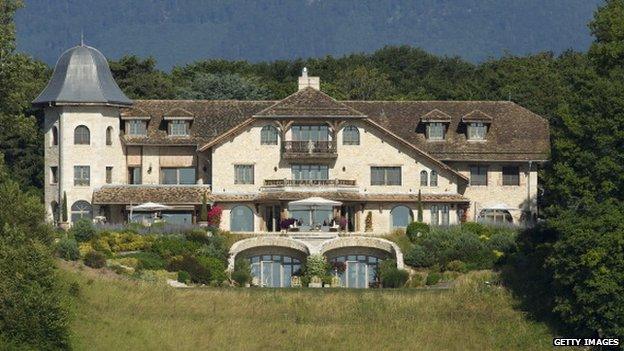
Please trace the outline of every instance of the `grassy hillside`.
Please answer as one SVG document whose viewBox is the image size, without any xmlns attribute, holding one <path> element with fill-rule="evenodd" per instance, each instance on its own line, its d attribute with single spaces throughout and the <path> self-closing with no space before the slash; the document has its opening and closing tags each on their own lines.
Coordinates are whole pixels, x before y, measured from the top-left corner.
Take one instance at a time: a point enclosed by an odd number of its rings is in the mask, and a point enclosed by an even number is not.
<svg viewBox="0 0 624 351">
<path fill-rule="evenodd" d="M 550 349 L 551 337 L 546 326 L 526 320 L 523 314 L 512 308 L 513 302 L 508 292 L 502 288 L 486 286 L 483 281 L 493 279 L 490 272 L 474 272 L 449 291 L 431 291 L 411 289 L 397 290 L 291 289 L 286 290 L 218 288 L 175 289 L 160 285 L 137 282 L 118 278 L 114 275 L 62 263 L 61 275 L 67 286 L 79 285 L 72 302 L 74 313 L 72 324 L 72 341 L 76 350 L 152 350 L 156 349 L 275 350 L 401 350 L 491 350 L 500 349 L 529 350 Z"/>
<path fill-rule="evenodd" d="M 252 61 L 339 55 L 356 52 L 370 52 L 386 45 L 408 44 L 442 55 L 460 56 L 471 61 L 477 61 L 508 52 L 521 55 L 542 51 L 560 52 L 569 48 L 585 51 L 591 40 L 587 24 L 596 8 L 604 0 L 562 0 L 556 1 L 518 0 L 397 0 L 389 1 L 367 0 L 293 0 L 289 1 L 273 0 L 258 1 L 252 0 L 218 1 L 184 0 L 106 0 L 25 0 L 26 8 L 18 12 L 17 19 L 19 49 L 35 56 L 52 65 L 65 49 L 78 43 L 83 29 L 88 44 L 97 46 L 110 58 L 117 58 L 126 53 L 156 57 L 161 69 L 209 58 L 246 59 Z"/>
</svg>

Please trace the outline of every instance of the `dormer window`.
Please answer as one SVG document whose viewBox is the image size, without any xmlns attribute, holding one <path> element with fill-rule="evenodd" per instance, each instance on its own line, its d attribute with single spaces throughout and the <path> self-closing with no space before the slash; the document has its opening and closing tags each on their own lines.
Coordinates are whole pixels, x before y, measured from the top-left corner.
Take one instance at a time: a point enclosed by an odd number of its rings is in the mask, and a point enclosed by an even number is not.
<svg viewBox="0 0 624 351">
<path fill-rule="evenodd" d="M 488 128 L 492 122 L 493 118 L 485 113 L 479 110 L 474 110 L 461 118 L 466 127 L 466 134 L 467 140 L 474 141 L 481 141 L 486 140 L 486 136 L 488 131 Z"/>
<path fill-rule="evenodd" d="M 172 136 L 187 136 L 189 135 L 188 128 L 189 124 L 188 121 L 182 120 L 171 120 L 169 123 L 169 135 Z"/>
<path fill-rule="evenodd" d="M 487 127 L 484 123 L 480 122 L 475 122 L 473 123 L 468 123 L 467 128 L 467 136 L 468 140 L 485 140 L 486 135 L 487 131 Z"/>
<path fill-rule="evenodd" d="M 144 120 L 132 119 L 134 120 L 127 120 L 126 123 L 126 134 L 132 136 L 145 136 L 146 134 L 147 122 L 148 121 Z"/>
<path fill-rule="evenodd" d="M 450 115 L 438 109 L 434 109 L 421 117 L 421 125 L 425 125 L 425 135 L 427 140 L 435 141 L 438 140 L 445 140 L 446 130 L 452 119 Z"/>
<path fill-rule="evenodd" d="M 445 124 L 441 122 L 432 122 L 427 124 L 426 131 L 426 136 L 428 140 L 444 140 L 445 138 Z"/>
<path fill-rule="evenodd" d="M 180 108 L 176 108 L 164 114 L 164 120 L 167 121 L 168 135 L 174 137 L 186 137 L 190 135 L 190 125 L 194 119 L 194 115 L 190 112 L 184 109 Z"/>
</svg>

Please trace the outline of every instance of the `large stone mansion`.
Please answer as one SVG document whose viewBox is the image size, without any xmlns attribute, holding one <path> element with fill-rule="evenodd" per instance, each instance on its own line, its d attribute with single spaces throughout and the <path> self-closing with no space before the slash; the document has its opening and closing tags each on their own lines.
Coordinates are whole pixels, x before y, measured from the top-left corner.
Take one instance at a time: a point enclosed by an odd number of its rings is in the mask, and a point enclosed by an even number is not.
<svg viewBox="0 0 624 351">
<path fill-rule="evenodd" d="M 68 50 L 60 57 L 49 84 L 33 103 L 45 111 L 45 201 L 50 221 L 59 221 L 59 208 L 65 193 L 70 223 L 82 217 L 104 219 L 112 223 L 127 222 L 133 206 L 152 201 L 169 207 L 161 214 L 168 222 L 196 223 L 203 196 L 211 205 L 222 207 L 221 229 L 235 232 L 278 233 L 284 219 L 293 218 L 301 231 L 320 231 L 333 225 L 335 217 L 342 221 L 340 230 L 368 240 L 414 221 L 421 207 L 423 221 L 435 225 L 448 225 L 477 220 L 518 223 L 534 219 L 537 209 L 538 167 L 549 158 L 549 127 L 545 119 L 512 102 L 504 101 L 338 101 L 321 91 L 318 77 L 309 76 L 304 68 L 297 91 L 280 101 L 129 100 L 114 81 L 104 56 L 94 48 L 81 45 Z M 289 206 L 290 202 L 315 197 L 338 202 L 334 205 L 309 208 Z M 297 250 L 295 241 L 278 246 Z M 263 245 L 241 244 L 240 251 Z M 333 249 L 347 250 L 348 244 L 337 244 Z M 270 240 L 279 241 L 287 238 L 275 236 Z"/>
</svg>

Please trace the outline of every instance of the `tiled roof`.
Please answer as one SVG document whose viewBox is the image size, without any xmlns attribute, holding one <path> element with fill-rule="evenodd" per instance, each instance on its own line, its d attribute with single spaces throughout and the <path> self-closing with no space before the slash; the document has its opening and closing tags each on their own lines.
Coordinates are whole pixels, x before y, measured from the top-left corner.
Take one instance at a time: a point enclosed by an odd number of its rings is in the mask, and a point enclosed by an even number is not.
<svg viewBox="0 0 624 351">
<path fill-rule="evenodd" d="M 329 116 L 336 117 L 365 117 L 362 113 L 338 101 L 326 94 L 314 88 L 308 87 L 293 94 L 265 109 L 255 114 L 254 117 L 325 117 Z"/>
<path fill-rule="evenodd" d="M 266 117 L 274 114 L 281 116 L 297 113 L 320 117 L 330 114 L 343 113 L 347 116 L 356 116 L 353 111 L 362 111 L 357 116 L 363 115 L 417 148 L 440 160 L 476 160 L 523 161 L 548 159 L 550 147 L 548 122 L 543 118 L 512 102 L 488 101 L 350 101 L 338 102 L 325 94 L 311 88 L 307 88 L 279 102 L 272 101 L 142 100 L 135 101 L 135 106 L 123 110 L 122 116 L 140 116 L 147 112 L 151 117 L 146 137 L 123 137 L 127 144 L 176 145 L 194 145 L 200 148 L 254 116 Z M 196 117 L 191 124 L 191 133 L 188 138 L 168 137 L 163 115 L 176 108 L 185 109 Z M 466 126 L 462 119 L 490 117 L 491 121 L 485 141 L 466 141 Z M 425 125 L 423 118 L 450 118 L 445 141 L 428 142 L 425 138 Z"/>
<path fill-rule="evenodd" d="M 203 194 L 207 195 L 207 202 L 255 202 L 300 200 L 309 197 L 317 196 L 339 201 L 378 202 L 415 202 L 419 199 L 417 194 L 365 194 L 357 192 L 338 191 L 316 192 L 262 192 L 258 194 L 210 194 L 210 186 L 202 185 L 176 186 L 159 185 L 113 185 L 102 187 L 93 193 L 93 204 L 138 204 L 148 202 L 155 202 L 163 204 L 171 204 L 184 205 L 201 204 Z M 448 203 L 469 202 L 468 199 L 458 194 L 421 194 L 422 202 L 443 202 Z"/>
<path fill-rule="evenodd" d="M 155 202 L 165 204 L 197 204 L 201 203 L 203 194 L 210 195 L 210 186 L 204 185 L 181 185 L 177 186 L 173 185 L 112 185 L 103 187 L 94 191 L 92 200 L 93 204 L 138 204 L 148 202 Z"/>
<path fill-rule="evenodd" d="M 275 103 L 271 101 L 244 101 L 222 100 L 218 101 L 204 100 L 136 100 L 134 106 L 123 110 L 122 117 L 131 116 L 139 117 L 148 114 L 151 118 L 147 130 L 147 136 L 132 136 L 124 135 L 123 139 L 126 144 L 157 145 L 193 145 L 198 146 L 207 143 L 250 117 L 255 113 Z M 189 137 L 168 137 L 167 132 L 167 126 L 163 116 L 169 116 L 176 111 L 182 110 L 187 114 L 195 117 L 191 125 Z"/>
<path fill-rule="evenodd" d="M 548 159 L 550 147 L 548 121 L 526 109 L 512 102 L 500 101 L 399 101 L 393 102 L 371 101 L 347 101 L 346 104 L 366 114 L 372 119 L 420 149 L 441 160 L 544 160 Z M 435 108 L 452 117 L 444 141 L 428 142 L 425 137 L 425 124 L 419 119 Z M 492 118 L 485 141 L 466 141 L 466 126 L 461 117 L 468 115 L 477 109 Z"/>
</svg>

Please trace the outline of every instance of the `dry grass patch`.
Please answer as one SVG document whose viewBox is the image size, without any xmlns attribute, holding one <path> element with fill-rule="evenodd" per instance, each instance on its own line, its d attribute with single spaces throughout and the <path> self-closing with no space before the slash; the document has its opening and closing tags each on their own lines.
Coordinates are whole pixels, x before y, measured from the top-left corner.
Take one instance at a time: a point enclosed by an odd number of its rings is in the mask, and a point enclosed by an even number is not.
<svg viewBox="0 0 624 351">
<path fill-rule="evenodd" d="M 77 282 L 81 286 L 79 295 L 74 300 L 75 317 L 72 324 L 74 347 L 79 350 L 189 350 L 193 349 L 238 350 L 366 350 L 370 349 L 387 350 L 411 349 L 416 350 L 477 350 L 504 349 L 525 350 L 550 349 L 551 337 L 545 326 L 527 320 L 523 314 L 513 309 L 509 293 L 503 288 L 486 286 L 483 281 L 490 278 L 490 272 L 475 272 L 459 281 L 456 287 L 449 291 L 399 290 L 294 289 L 252 289 L 218 288 L 176 289 L 165 286 L 112 278 L 108 275 L 97 275 L 65 265 L 62 272 L 65 282 Z"/>
</svg>

